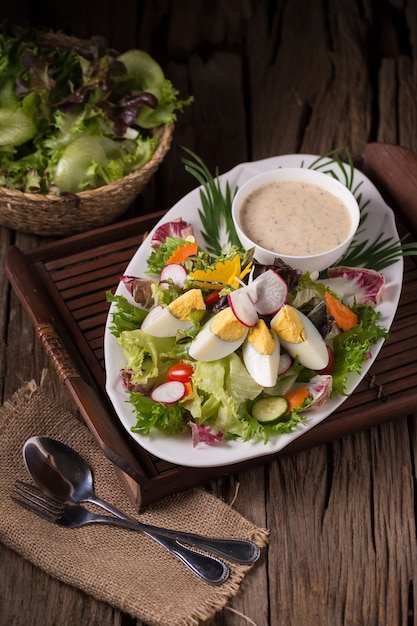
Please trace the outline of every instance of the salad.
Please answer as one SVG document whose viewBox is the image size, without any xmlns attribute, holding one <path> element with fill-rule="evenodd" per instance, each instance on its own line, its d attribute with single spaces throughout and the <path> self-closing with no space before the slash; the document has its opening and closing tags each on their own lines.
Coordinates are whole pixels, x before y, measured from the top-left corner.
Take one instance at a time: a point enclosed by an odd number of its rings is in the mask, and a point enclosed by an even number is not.
<svg viewBox="0 0 417 626">
<path fill-rule="evenodd" d="M 362 363 L 370 357 L 370 348 L 389 332 L 378 324 L 379 314 L 375 307 L 381 300 L 384 289 L 384 275 L 373 269 L 342 266 L 329 268 L 326 278 L 293 269 L 277 258 L 272 265 L 261 265 L 253 256 L 253 250 L 245 251 L 234 243 L 224 246 L 220 252 L 207 252 L 197 243 L 192 224 L 178 219 L 161 225 L 153 235 L 145 276 L 122 276 L 128 296 L 107 294 L 108 301 L 113 303 L 110 330 L 124 354 L 125 363 L 120 372 L 120 381 L 135 412 L 136 423 L 131 431 L 147 436 L 156 430 L 171 436 L 188 431 L 194 445 L 201 443 L 213 445 L 224 440 L 269 441 L 272 437 L 293 431 L 305 421 L 310 409 L 324 404 L 331 398 L 345 394 L 349 372 L 360 372 Z"/>
<path fill-rule="evenodd" d="M 28 193 L 52 194 L 77 193 L 107 185 L 143 167 L 152 157 L 159 144 L 159 135 L 153 131 L 160 126 L 174 123 L 178 112 L 193 99 L 181 100 L 178 92 L 155 60 L 143 50 L 131 49 L 120 54 L 110 49 L 102 38 L 95 37 L 87 41 L 79 40 L 60 34 L 32 31 L 3 25 L 0 29 L 0 186 Z"/>
</svg>

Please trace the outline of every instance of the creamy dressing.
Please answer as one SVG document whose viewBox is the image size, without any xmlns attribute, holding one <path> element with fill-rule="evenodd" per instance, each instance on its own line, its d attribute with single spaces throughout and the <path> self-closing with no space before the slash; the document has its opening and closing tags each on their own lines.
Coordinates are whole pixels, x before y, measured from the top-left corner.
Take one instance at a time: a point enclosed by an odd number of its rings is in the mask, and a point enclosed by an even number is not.
<svg viewBox="0 0 417 626">
<path fill-rule="evenodd" d="M 243 202 L 239 212 L 239 222 L 242 229 L 253 242 L 266 249 L 293 256 L 309 256 L 329 250 L 340 244 L 348 237 L 351 226 L 351 220 L 348 209 L 342 201 L 330 192 L 315 184 L 298 181 L 285 180 L 268 183 L 251 193 Z"/>
</svg>

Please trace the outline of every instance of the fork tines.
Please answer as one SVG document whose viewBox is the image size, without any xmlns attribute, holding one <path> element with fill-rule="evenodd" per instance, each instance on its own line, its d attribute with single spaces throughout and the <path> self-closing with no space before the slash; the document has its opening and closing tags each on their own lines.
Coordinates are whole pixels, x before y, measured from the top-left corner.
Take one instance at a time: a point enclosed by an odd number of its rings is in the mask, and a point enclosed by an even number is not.
<svg viewBox="0 0 417 626">
<path fill-rule="evenodd" d="M 56 521 L 62 513 L 65 505 L 51 498 L 40 489 L 34 485 L 25 482 L 20 480 L 16 480 L 11 498 L 20 505 L 30 511 L 49 521 Z"/>
</svg>

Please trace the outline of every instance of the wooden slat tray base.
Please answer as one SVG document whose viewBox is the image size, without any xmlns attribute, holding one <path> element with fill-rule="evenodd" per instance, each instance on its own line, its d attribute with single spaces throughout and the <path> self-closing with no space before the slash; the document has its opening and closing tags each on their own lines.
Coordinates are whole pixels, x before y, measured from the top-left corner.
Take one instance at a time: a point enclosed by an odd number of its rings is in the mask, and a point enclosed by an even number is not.
<svg viewBox="0 0 417 626">
<path fill-rule="evenodd" d="M 414 320 L 417 307 L 417 267 L 414 261 L 407 259 L 401 298 L 390 336 L 368 374 L 351 397 L 337 411 L 318 426 L 297 439 L 278 454 L 225 467 L 197 469 L 175 466 L 151 455 L 130 438 L 120 423 L 104 390 L 103 334 L 108 310 L 105 294 L 107 290 L 114 290 L 127 265 L 148 231 L 164 214 L 160 212 L 147 215 L 45 245 L 26 254 L 12 246 L 8 252 L 5 266 L 8 277 L 31 319 L 44 346 L 61 380 L 68 388 L 82 416 L 106 455 L 115 465 L 127 491 L 138 509 L 162 497 L 224 475 L 240 471 L 257 464 L 266 463 L 277 457 L 303 450 L 415 412 L 417 401 L 417 327 Z M 414 187 L 407 198 L 402 185 L 402 196 L 396 205 L 397 217 L 411 225 L 416 239 Z M 371 144 L 364 153 L 363 169 L 381 187 L 383 183 L 371 168 L 378 160 L 382 144 Z M 407 152 L 406 157 L 415 162 L 415 156 Z M 396 193 L 389 189 L 391 203 Z"/>
</svg>

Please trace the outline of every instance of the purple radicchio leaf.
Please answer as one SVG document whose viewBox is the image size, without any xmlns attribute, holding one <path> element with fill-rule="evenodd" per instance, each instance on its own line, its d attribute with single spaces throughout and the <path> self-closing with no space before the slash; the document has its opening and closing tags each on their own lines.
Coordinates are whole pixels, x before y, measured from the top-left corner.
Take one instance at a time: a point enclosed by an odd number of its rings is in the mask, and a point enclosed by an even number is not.
<svg viewBox="0 0 417 626">
<path fill-rule="evenodd" d="M 271 269 L 278 273 L 287 284 L 289 291 L 293 291 L 297 285 L 302 272 L 289 266 L 277 257 L 274 260 L 273 264 L 263 265 L 255 259 L 253 261 L 253 271 L 252 278 L 254 279 L 261 274 Z"/>
<path fill-rule="evenodd" d="M 123 283 L 128 291 L 132 296 L 136 303 L 140 304 L 145 308 L 149 308 L 153 303 L 152 290 L 151 286 L 153 282 L 151 280 L 133 276 L 124 275 L 119 279 Z"/>
<path fill-rule="evenodd" d="M 151 246 L 158 248 L 163 243 L 167 237 L 177 237 L 185 240 L 189 236 L 194 236 L 194 231 L 192 225 L 179 218 L 178 219 L 165 223 L 158 227 L 152 237 Z"/>
<path fill-rule="evenodd" d="M 318 375 L 311 379 L 307 386 L 309 391 L 310 396 L 312 399 L 311 403 L 308 406 L 309 409 L 315 406 L 319 407 L 323 405 L 329 398 L 332 390 L 333 379 L 331 375 Z"/>
<path fill-rule="evenodd" d="M 208 426 L 195 424 L 197 423 L 190 421 L 189 420 L 188 425 L 191 429 L 192 435 L 192 439 L 193 447 L 195 447 L 200 443 L 204 443 L 208 445 L 213 445 L 218 443 L 223 440 L 223 432 L 215 432 Z"/>
<path fill-rule="evenodd" d="M 97 105 L 104 110 L 107 116 L 113 123 L 113 131 L 119 138 L 124 136 L 129 126 L 135 123 L 139 109 L 143 106 L 147 106 L 154 109 L 158 106 L 158 100 L 153 94 L 145 92 L 137 92 L 134 94 L 128 94 L 122 98 L 117 104 L 104 100 Z"/>
<path fill-rule="evenodd" d="M 75 109 L 81 104 L 85 104 L 88 100 L 91 93 L 95 94 L 99 90 L 102 95 L 102 102 L 97 102 L 97 106 L 104 108 L 103 102 L 106 102 L 113 87 L 113 81 L 112 76 L 121 73 L 123 68 L 120 62 L 108 55 L 92 60 L 86 73 L 83 78 L 83 83 L 76 89 L 57 102 L 55 102 L 55 106 L 63 113 L 69 113 Z"/>
<path fill-rule="evenodd" d="M 372 269 L 364 268 L 352 268 L 344 266 L 328 268 L 328 274 L 329 278 L 323 281 L 328 286 L 333 290 L 340 295 L 345 304 L 351 306 L 356 303 L 361 305 L 376 306 L 381 301 L 385 285 L 385 279 L 382 274 Z"/>
<path fill-rule="evenodd" d="M 150 385 L 142 384 L 132 383 L 132 377 L 135 373 L 133 371 L 122 368 L 119 373 L 119 377 L 122 387 L 125 391 L 132 392 L 136 392 L 144 394 L 148 394 L 150 390 Z"/>
<path fill-rule="evenodd" d="M 16 94 L 22 97 L 30 93 L 37 93 L 45 103 L 47 102 L 50 94 L 55 84 L 55 82 L 48 73 L 48 69 L 52 62 L 52 60 L 49 56 L 45 55 L 36 56 L 31 50 L 27 50 L 23 53 L 21 61 L 27 72 L 28 76 L 27 81 L 21 77 L 16 78 Z"/>
</svg>

